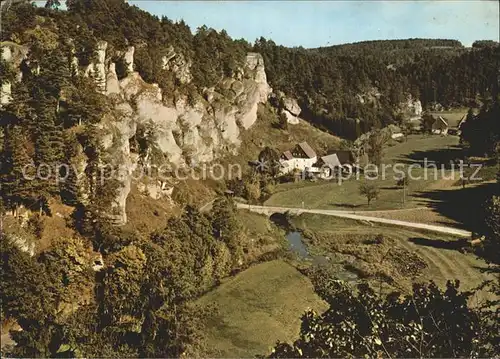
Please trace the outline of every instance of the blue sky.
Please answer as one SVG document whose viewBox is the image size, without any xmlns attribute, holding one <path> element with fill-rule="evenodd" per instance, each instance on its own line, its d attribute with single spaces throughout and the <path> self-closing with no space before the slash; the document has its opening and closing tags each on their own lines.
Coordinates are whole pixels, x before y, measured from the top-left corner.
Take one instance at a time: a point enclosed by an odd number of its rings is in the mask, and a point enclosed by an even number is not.
<svg viewBox="0 0 500 359">
<path fill-rule="evenodd" d="M 499 5 L 497 1 L 476 0 L 417 1 L 288 1 L 151 1 L 139 0 L 128 2 L 158 16 L 164 15 L 173 20 L 183 19 L 193 30 L 204 24 L 218 30 L 225 29 L 232 38 L 244 38 L 251 42 L 261 36 L 286 46 L 316 47 L 367 40 L 413 38 L 444 38 L 457 39 L 469 47 L 475 39 L 499 40 Z"/>
</svg>

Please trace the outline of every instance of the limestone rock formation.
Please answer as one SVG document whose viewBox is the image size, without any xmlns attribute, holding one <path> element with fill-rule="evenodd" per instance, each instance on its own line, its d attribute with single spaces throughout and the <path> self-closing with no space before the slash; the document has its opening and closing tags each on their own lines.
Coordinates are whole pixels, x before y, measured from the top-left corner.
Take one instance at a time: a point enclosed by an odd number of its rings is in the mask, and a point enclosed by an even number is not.
<svg viewBox="0 0 500 359">
<path fill-rule="evenodd" d="M 187 60 L 182 53 L 177 53 L 171 45 L 168 49 L 168 53 L 162 59 L 162 65 L 163 69 L 174 72 L 176 77 L 181 84 L 191 83 L 193 77 L 192 77 L 190 69 L 192 64 L 191 60 Z"/>
<path fill-rule="evenodd" d="M 105 65 L 106 55 L 106 51 L 109 44 L 105 41 L 99 41 L 97 45 L 97 51 L 96 49 L 97 57 L 97 61 L 94 63 L 90 63 L 87 67 L 85 71 L 85 75 L 88 76 L 92 73 L 95 77 L 98 83 L 98 86 L 101 92 L 104 93 L 106 92 L 106 69 Z"/>
<path fill-rule="evenodd" d="M 213 161 L 227 153 L 236 153 L 240 144 L 240 133 L 253 125 L 257 119 L 258 105 L 267 101 L 272 90 L 268 85 L 262 56 L 257 53 L 248 53 L 244 67 L 233 77 L 224 79 L 214 87 L 189 95 L 178 92 L 174 94 L 163 94 L 159 85 L 146 83 L 134 69 L 134 49 L 133 45 L 120 54 L 127 65 L 127 76 L 119 81 L 116 71 L 116 64 L 111 61 L 107 41 L 98 41 L 96 59 L 83 70 L 84 76 L 92 76 L 96 81 L 100 92 L 109 96 L 110 103 L 114 105 L 113 113 L 102 119 L 99 125 L 107 161 L 104 165 L 111 165 L 115 170 L 115 174 L 120 183 L 113 211 L 117 223 L 126 223 L 126 200 L 134 180 L 140 172 L 159 165 L 167 166 L 171 169 L 193 166 Z M 192 82 L 191 59 L 171 46 L 162 60 L 162 69 L 172 72 L 182 85 Z M 26 59 L 28 49 L 15 44 L 3 45 L 2 57 L 18 68 L 21 62 Z M 169 192 L 163 180 L 152 178 L 147 186 L 142 184 L 144 189 L 161 188 L 155 195 Z M 2 103 L 10 102 L 10 83 L 5 83 L 2 87 L 1 97 Z M 78 184 L 81 188 L 81 200 L 85 201 L 88 185 L 83 178 L 77 178 Z M 74 159 L 74 165 L 83 171 L 87 165 L 83 154 Z M 147 148 L 138 148 L 137 136 L 147 136 Z M 289 105 L 291 113 L 300 114 L 300 107 L 296 103 Z M 73 66 L 78 67 L 78 61 L 74 57 Z M 136 179 L 137 185 L 142 180 Z"/>
<path fill-rule="evenodd" d="M 117 223 L 126 223 L 126 200 L 131 188 L 133 176 L 157 160 L 171 168 L 186 167 L 214 161 L 224 153 L 236 153 L 240 143 L 239 135 L 241 131 L 249 128 L 256 122 L 258 104 L 266 101 L 272 90 L 267 83 L 262 55 L 254 53 L 248 55 L 245 70 L 245 78 L 226 78 L 220 85 L 220 89 L 206 89 L 204 98 L 200 95 L 190 100 L 184 95 L 177 96 L 173 104 L 166 104 L 163 100 L 162 92 L 158 85 L 146 83 L 137 72 L 130 71 L 133 67 L 133 47 L 123 55 L 129 67 L 129 74 L 119 82 L 116 73 L 115 64 L 110 63 L 104 75 L 105 93 L 114 98 L 118 115 L 114 118 L 104 119 L 101 125 L 105 134 L 103 144 L 112 159 L 112 165 L 118 169 L 121 185 L 118 190 L 114 211 Z M 173 72 L 181 83 L 188 83 L 193 79 L 190 70 L 191 62 L 172 48 L 163 59 L 163 68 Z M 131 148 L 130 142 L 138 133 L 138 129 L 146 127 L 153 129 L 152 147 L 143 158 Z M 141 187 L 155 197 L 168 192 L 161 180 L 148 179 L 148 184 L 141 183 Z M 105 44 L 100 42 L 98 62 L 88 67 L 96 70 L 100 79 L 102 68 L 106 68 Z M 159 152 L 164 156 L 160 159 L 154 158 Z"/>
<path fill-rule="evenodd" d="M 286 99 L 285 97 L 284 102 L 285 109 L 293 115 L 295 116 L 299 116 L 301 112 L 301 108 L 300 107 L 295 99 L 287 98 Z"/>
<path fill-rule="evenodd" d="M 298 124 L 299 122 L 299 116 L 301 112 L 301 109 L 296 100 L 291 98 L 284 98 L 283 100 L 284 108 L 283 110 L 287 118 L 287 122 L 290 124 Z"/>
<path fill-rule="evenodd" d="M 264 61 L 262 55 L 258 53 L 247 53 L 246 64 L 247 68 L 254 72 L 254 76 L 253 80 L 257 83 L 261 102 L 266 102 L 272 90 L 267 81 L 267 77 L 265 71 Z"/>
<path fill-rule="evenodd" d="M 28 253 L 31 257 L 35 255 L 35 249 L 36 247 L 34 242 L 32 242 L 25 238 L 20 234 L 12 234 L 10 237 L 11 242 L 17 247 L 20 251 Z"/>
<path fill-rule="evenodd" d="M 279 91 L 273 95 L 274 100 L 280 108 L 280 112 L 286 116 L 287 123 L 292 124 L 298 124 L 300 119 L 299 120 L 299 116 L 301 112 L 301 108 L 298 104 L 297 100 L 286 96 L 283 92 Z"/>
<path fill-rule="evenodd" d="M 2 84 L 0 90 L 0 105 L 5 105 L 9 104 L 12 100 L 11 93 L 11 83 L 7 81 Z"/>
<path fill-rule="evenodd" d="M 372 104 L 377 105 L 379 104 L 379 100 L 382 95 L 378 89 L 378 88 L 374 87 L 370 87 L 361 93 L 357 94 L 356 95 L 356 99 L 362 104 Z"/>
<path fill-rule="evenodd" d="M 108 71 L 106 77 L 106 94 L 108 95 L 115 94 L 119 94 L 120 92 L 120 86 L 117 74 L 116 73 L 116 64 L 114 63 L 110 63 Z"/>
<path fill-rule="evenodd" d="M 133 68 L 134 62 L 134 57 L 135 47 L 131 46 L 127 49 L 127 50 L 124 55 L 124 59 L 127 65 L 127 72 L 130 73 L 134 71 L 134 66 Z"/>
<path fill-rule="evenodd" d="M 25 60 L 29 51 L 27 47 L 10 42 L 3 42 L 0 48 L 1 55 L 2 59 L 10 64 L 13 69 L 18 69 L 23 61 Z M 12 101 L 11 92 L 12 85 L 9 81 L 4 81 L 0 89 L 0 109 L 3 105 L 7 105 Z M 15 81 L 22 81 L 22 72 L 18 70 L 16 76 Z"/>
<path fill-rule="evenodd" d="M 300 121 L 299 118 L 288 111 L 286 110 L 284 110 L 284 113 L 287 119 L 287 123 L 292 124 L 292 125 L 299 124 Z"/>
</svg>

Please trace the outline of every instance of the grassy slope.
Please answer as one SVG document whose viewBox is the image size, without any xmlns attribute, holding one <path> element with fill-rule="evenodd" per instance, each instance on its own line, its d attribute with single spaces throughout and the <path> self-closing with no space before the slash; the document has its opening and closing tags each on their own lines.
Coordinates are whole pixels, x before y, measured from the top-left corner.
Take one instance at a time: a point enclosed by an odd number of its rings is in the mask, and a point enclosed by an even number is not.
<svg viewBox="0 0 500 359">
<path fill-rule="evenodd" d="M 267 216 L 243 210 L 241 210 L 237 212 L 238 214 L 238 218 L 242 224 L 244 236 L 246 260 L 251 261 L 260 260 L 262 255 L 281 249 L 285 242 L 284 231 L 271 222 Z"/>
<path fill-rule="evenodd" d="M 298 336 L 300 324 L 300 315 L 308 308 L 322 310 L 327 307 L 314 292 L 311 284 L 307 278 L 290 265 L 280 260 L 260 264 L 249 269 L 228 280 L 220 286 L 200 299 L 198 303 L 203 306 L 216 305 L 208 321 L 208 352 L 204 355 L 222 357 L 249 357 L 258 354 L 268 354 L 277 340 L 286 341 L 291 341 Z"/>
</svg>

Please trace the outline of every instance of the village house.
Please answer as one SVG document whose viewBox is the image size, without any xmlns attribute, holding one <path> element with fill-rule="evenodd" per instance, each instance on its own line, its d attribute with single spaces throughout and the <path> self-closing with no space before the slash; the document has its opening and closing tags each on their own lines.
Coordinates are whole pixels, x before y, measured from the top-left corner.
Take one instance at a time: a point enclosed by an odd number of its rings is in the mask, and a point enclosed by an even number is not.
<svg viewBox="0 0 500 359">
<path fill-rule="evenodd" d="M 462 124 L 466 121 L 467 117 L 467 113 L 466 112 L 460 113 L 456 112 L 458 113 L 444 114 L 442 115 L 443 119 L 447 122 L 449 128 L 448 130 L 448 134 L 453 135 L 459 136 L 461 133 L 461 128 Z"/>
<path fill-rule="evenodd" d="M 312 174 L 324 179 L 331 178 L 335 177 L 339 172 L 348 170 L 346 166 L 351 166 L 352 171 L 354 160 L 351 151 L 343 151 L 339 150 L 327 155 L 320 157 L 313 167 L 308 171 Z"/>
<path fill-rule="evenodd" d="M 303 172 L 312 167 L 317 161 L 317 156 L 315 152 L 307 142 L 301 142 L 295 146 L 292 150 L 283 152 L 280 159 L 281 169 L 281 173 L 289 173 L 293 171 L 298 171 Z"/>
<path fill-rule="evenodd" d="M 437 134 L 446 135 L 448 132 L 449 127 L 447 122 L 443 118 L 442 116 L 437 116 L 437 118 L 435 118 L 431 128 L 431 130 L 433 134 Z"/>
<path fill-rule="evenodd" d="M 467 117 L 467 113 L 453 112 L 451 113 L 435 113 L 430 115 L 434 118 L 434 122 L 432 126 L 432 133 L 446 135 L 446 134 L 457 135 L 461 135 L 461 126 L 465 121 Z"/>
</svg>

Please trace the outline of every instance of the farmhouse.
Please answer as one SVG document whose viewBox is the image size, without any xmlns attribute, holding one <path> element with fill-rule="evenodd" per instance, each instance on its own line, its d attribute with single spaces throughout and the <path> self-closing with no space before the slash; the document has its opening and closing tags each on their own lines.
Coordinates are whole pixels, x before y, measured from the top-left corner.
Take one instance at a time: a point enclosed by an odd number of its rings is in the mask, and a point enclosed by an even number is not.
<svg viewBox="0 0 500 359">
<path fill-rule="evenodd" d="M 352 171 L 354 161 L 353 154 L 349 151 L 336 151 L 332 153 L 325 156 L 320 157 L 313 167 L 308 169 L 308 173 L 315 175 L 321 178 L 332 178 L 341 171 L 346 171 L 348 170 L 347 166 L 351 166 Z"/>
<path fill-rule="evenodd" d="M 442 116 L 437 116 L 437 118 L 435 118 L 431 128 L 432 133 L 435 134 L 439 134 L 446 135 L 448 132 L 449 127 L 447 122 L 443 118 Z"/>
<path fill-rule="evenodd" d="M 315 152 L 307 142 L 301 142 L 295 146 L 292 150 L 283 152 L 280 159 L 281 169 L 281 173 L 287 173 L 291 172 L 295 170 L 302 172 L 311 167 L 317 162 L 317 156 Z"/>
<path fill-rule="evenodd" d="M 465 121 L 467 117 L 467 113 L 461 112 L 445 112 L 441 113 L 434 113 L 430 115 L 434 118 L 434 122 L 432 126 L 432 133 L 439 134 L 445 134 L 460 135 L 461 131 L 461 126 Z"/>
<path fill-rule="evenodd" d="M 467 113 L 465 112 L 461 112 L 463 113 L 458 113 L 442 114 L 443 119 L 447 122 L 449 127 L 448 134 L 457 135 L 458 137 L 461 133 L 461 128 L 462 124 L 466 121 L 467 117 Z"/>
</svg>

